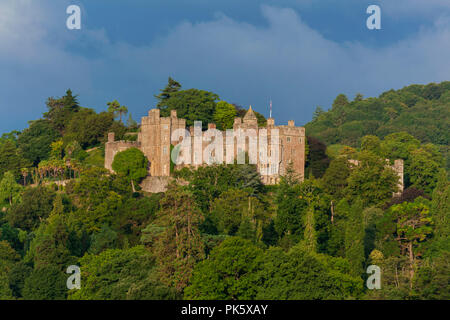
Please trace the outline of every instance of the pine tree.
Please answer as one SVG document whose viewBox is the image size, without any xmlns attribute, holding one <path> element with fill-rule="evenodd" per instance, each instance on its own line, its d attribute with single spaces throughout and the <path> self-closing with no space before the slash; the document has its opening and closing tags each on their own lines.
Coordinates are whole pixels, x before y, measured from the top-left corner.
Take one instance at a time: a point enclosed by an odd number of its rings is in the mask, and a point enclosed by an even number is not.
<svg viewBox="0 0 450 320">
<path fill-rule="evenodd" d="M 314 206 L 310 205 L 307 211 L 306 211 L 304 227 L 304 239 L 306 248 L 311 252 L 316 252 L 317 248 L 317 237 L 315 227 Z"/>
<path fill-rule="evenodd" d="M 6 172 L 3 178 L 0 183 L 0 201 L 4 201 L 6 200 L 11 205 L 12 205 L 14 201 L 15 203 L 20 195 L 20 192 L 21 188 L 19 184 L 17 184 L 13 174 L 10 171 Z"/>
<path fill-rule="evenodd" d="M 363 264 L 365 259 L 364 254 L 364 232 L 363 213 L 362 215 L 363 208 L 361 200 L 357 200 L 351 207 L 349 212 L 349 216 L 346 224 L 345 231 L 345 256 L 348 260 L 351 267 L 351 271 L 354 276 L 358 276 L 362 274 L 363 270 Z"/>
<path fill-rule="evenodd" d="M 164 196 L 160 201 L 161 207 L 156 223 L 160 226 L 164 228 L 156 237 L 154 244 L 154 250 L 156 258 L 159 264 L 159 271 L 162 281 L 168 285 L 173 286 L 180 293 L 189 282 L 195 263 L 204 258 L 204 245 L 201 238 L 199 227 L 203 220 L 203 215 L 195 203 L 193 195 L 184 187 L 174 185 L 170 185 Z"/>
<path fill-rule="evenodd" d="M 157 107 L 157 108 L 162 109 L 165 105 L 165 101 L 169 99 L 173 93 L 178 92 L 181 88 L 181 84 L 170 77 L 168 79 L 168 83 L 164 89 L 160 90 L 161 92 L 160 94 L 156 95 L 155 94 L 155 98 L 158 100 Z"/>
<path fill-rule="evenodd" d="M 434 241 L 436 245 L 442 249 L 446 250 L 450 250 L 450 223 L 449 219 L 450 209 L 450 183 L 448 180 L 447 174 L 445 170 L 442 170 L 440 173 L 439 179 L 436 187 L 433 193 L 431 208 L 432 216 L 434 224 Z"/>
</svg>

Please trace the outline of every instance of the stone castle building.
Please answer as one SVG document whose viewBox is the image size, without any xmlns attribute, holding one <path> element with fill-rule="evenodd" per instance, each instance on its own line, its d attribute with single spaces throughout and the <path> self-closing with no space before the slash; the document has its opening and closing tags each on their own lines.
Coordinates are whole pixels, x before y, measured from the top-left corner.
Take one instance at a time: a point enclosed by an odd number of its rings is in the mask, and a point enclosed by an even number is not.
<svg viewBox="0 0 450 320">
<path fill-rule="evenodd" d="M 303 180 L 305 164 L 305 128 L 294 126 L 294 120 L 289 120 L 287 125 L 275 126 L 275 121 L 272 117 L 267 119 L 267 124 L 264 128 L 258 127 L 257 118 L 250 105 L 250 107 L 243 119 L 238 117 L 234 119 L 233 130 L 243 135 L 244 143 L 238 143 L 239 137 L 235 137 L 231 148 L 226 137 L 226 132 L 219 131 L 223 138 L 223 159 L 228 158 L 236 159 L 240 153 L 252 151 L 249 137 L 256 134 L 256 162 L 257 168 L 264 184 L 275 184 L 279 182 L 280 176 L 284 175 L 288 166 L 291 165 L 298 177 Z M 178 118 L 175 110 L 171 111 L 170 117 L 160 117 L 160 109 L 153 109 L 141 120 L 141 128 L 136 142 L 126 141 L 115 141 L 114 133 L 109 133 L 105 149 L 105 167 L 111 171 L 114 158 L 117 153 L 133 147 L 140 149 L 149 160 L 149 177 L 168 177 L 171 173 L 171 146 L 176 146 L 180 141 L 171 141 L 172 135 L 176 129 L 186 129 L 186 120 Z M 277 165 L 268 169 L 269 165 L 261 162 L 260 157 L 264 155 L 270 157 L 273 151 L 278 153 Z M 207 159 L 200 159 L 196 157 L 204 157 L 203 152 L 198 153 L 192 152 L 192 161 L 194 168 L 200 162 L 203 166 Z M 260 147 L 261 143 L 258 138 L 261 129 L 266 129 L 267 139 L 268 144 L 266 148 Z M 206 131 L 202 131 L 202 152 L 210 143 L 206 136 Z M 194 145 L 194 127 L 189 127 L 191 144 Z M 216 125 L 210 122 L 207 129 L 215 129 Z M 275 131 L 278 135 L 278 139 L 271 137 L 275 136 Z M 153 178 L 153 182 L 162 180 Z M 144 181 L 144 185 L 149 184 Z"/>
<path fill-rule="evenodd" d="M 257 118 L 250 105 L 250 107 L 243 119 L 238 117 L 234 118 L 233 132 L 239 132 L 232 142 L 231 147 L 224 131 L 218 131 L 223 141 L 223 158 L 236 159 L 241 152 L 249 152 L 251 144 L 249 137 L 251 132 L 256 139 L 256 150 L 252 153 L 257 155 L 255 163 L 264 184 L 275 184 L 279 182 L 281 176 L 285 174 L 290 164 L 296 175 L 302 180 L 304 179 L 305 163 L 305 128 L 294 126 L 294 120 L 289 120 L 287 125 L 275 126 L 274 118 L 268 118 L 266 127 L 258 127 Z M 134 147 L 140 149 L 149 161 L 149 175 L 141 185 L 144 190 L 150 192 L 164 192 L 171 172 L 171 151 L 173 147 L 180 143 L 181 138 L 176 141 L 172 141 L 174 131 L 178 129 L 186 130 L 186 120 L 178 118 L 175 110 L 171 111 L 170 117 L 160 117 L 160 109 L 152 109 L 141 121 L 141 129 L 138 135 L 137 141 L 115 141 L 115 133 L 109 133 L 107 142 L 105 146 L 105 168 L 113 171 L 112 164 L 117 153 Z M 205 150 L 211 142 L 207 135 L 207 131 L 201 131 L 200 137 L 201 152 L 192 152 L 190 166 L 197 167 L 205 164 L 207 159 L 203 159 Z M 403 190 L 403 173 L 404 167 L 403 160 L 396 160 L 392 166 L 388 164 L 399 176 L 399 192 L 394 195 L 400 194 Z M 277 165 L 269 169 L 269 165 L 263 163 L 259 160 L 264 153 L 270 156 L 273 151 L 278 153 Z M 266 130 L 268 144 L 264 149 L 259 139 L 261 130 Z M 190 143 L 193 147 L 195 142 L 195 127 L 188 127 Z M 271 138 L 275 128 L 279 137 L 274 142 Z M 216 125 L 210 122 L 207 129 L 215 129 Z M 349 160 L 355 167 L 360 163 L 356 160 Z M 239 143 L 239 135 L 243 136 L 244 140 Z M 186 165 L 177 165 L 174 169 L 178 169 Z"/>
</svg>

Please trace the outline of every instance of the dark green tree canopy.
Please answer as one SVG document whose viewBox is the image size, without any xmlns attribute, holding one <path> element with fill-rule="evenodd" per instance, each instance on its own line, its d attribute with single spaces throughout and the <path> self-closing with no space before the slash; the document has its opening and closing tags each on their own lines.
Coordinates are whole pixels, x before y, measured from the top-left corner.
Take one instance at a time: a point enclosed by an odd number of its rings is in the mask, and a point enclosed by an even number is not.
<svg viewBox="0 0 450 320">
<path fill-rule="evenodd" d="M 143 153 L 139 149 L 135 148 L 131 148 L 119 153 L 115 156 L 112 166 L 113 170 L 118 173 L 122 174 L 129 178 L 132 181 L 139 182 L 148 175 L 148 160 Z"/>
<path fill-rule="evenodd" d="M 59 134 L 48 120 L 38 120 L 30 122 L 29 128 L 25 129 L 19 136 L 17 142 L 19 147 L 22 151 L 25 158 L 30 161 L 33 165 L 37 165 L 40 161 L 49 159 L 51 148 L 51 143 L 57 140 L 61 136 Z"/>
</svg>

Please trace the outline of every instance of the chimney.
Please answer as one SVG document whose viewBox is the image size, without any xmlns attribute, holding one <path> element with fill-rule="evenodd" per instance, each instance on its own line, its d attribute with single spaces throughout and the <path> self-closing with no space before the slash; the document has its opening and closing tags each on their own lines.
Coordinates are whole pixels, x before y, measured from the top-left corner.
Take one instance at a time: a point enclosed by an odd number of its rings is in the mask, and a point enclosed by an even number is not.
<svg viewBox="0 0 450 320">
<path fill-rule="evenodd" d="M 274 124 L 274 118 L 268 118 L 267 121 L 267 126 L 274 126 L 275 122 Z"/>
<path fill-rule="evenodd" d="M 214 123 L 208 123 L 208 129 L 216 129 L 216 124 Z"/>
<path fill-rule="evenodd" d="M 177 110 L 171 110 L 171 118 L 177 118 Z"/>
<path fill-rule="evenodd" d="M 295 124 L 294 120 L 289 120 L 288 123 L 289 128 L 290 127 L 294 127 L 295 125 Z"/>
</svg>

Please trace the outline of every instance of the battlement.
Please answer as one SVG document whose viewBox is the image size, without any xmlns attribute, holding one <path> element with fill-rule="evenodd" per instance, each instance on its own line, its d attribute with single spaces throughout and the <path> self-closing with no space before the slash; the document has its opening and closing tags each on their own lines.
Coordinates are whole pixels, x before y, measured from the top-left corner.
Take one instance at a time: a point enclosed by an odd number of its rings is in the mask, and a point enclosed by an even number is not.
<svg viewBox="0 0 450 320">
<path fill-rule="evenodd" d="M 127 141 L 123 140 L 115 141 L 115 133 L 108 133 L 108 141 L 105 145 L 105 168 L 113 172 L 112 165 L 115 155 L 119 152 L 121 152 L 131 148 L 136 148 L 140 149 L 142 144 L 138 141 Z"/>
<path fill-rule="evenodd" d="M 288 165 L 292 165 L 294 170 L 302 179 L 304 175 L 305 157 L 305 128 L 295 126 L 294 120 L 289 120 L 287 125 L 275 126 L 275 121 L 272 117 L 267 120 L 267 135 L 271 150 L 260 149 L 259 136 L 260 130 L 265 128 L 259 128 L 256 115 L 251 106 L 243 118 L 235 117 L 233 128 L 236 134 L 233 140 L 233 146 L 227 141 L 225 131 L 216 131 L 214 135 L 221 133 L 224 145 L 223 154 L 225 161 L 236 159 L 239 153 L 253 151 L 257 167 L 261 174 L 262 182 L 266 184 L 273 184 L 278 183 L 280 176 L 285 174 Z M 178 129 L 186 130 L 186 120 L 178 117 L 176 110 L 170 110 L 170 117 L 161 117 L 160 109 L 152 109 L 141 119 L 141 131 L 138 135 L 138 142 L 122 141 L 116 141 L 113 133 L 109 134 L 106 146 L 105 167 L 112 171 L 112 163 L 115 155 L 119 152 L 134 147 L 138 148 L 143 152 L 150 162 L 149 171 L 149 177 L 170 177 L 171 147 L 179 143 L 182 138 L 172 141 L 172 134 Z M 189 139 L 192 146 L 197 143 L 201 149 L 191 153 L 191 166 L 204 165 L 205 157 L 204 153 L 216 138 L 211 136 L 207 131 L 201 131 L 200 138 L 194 138 L 196 131 L 193 126 L 189 127 L 190 137 L 183 139 Z M 267 165 L 258 163 L 263 150 L 269 154 L 273 148 L 280 156 L 275 169 L 267 170 Z M 278 129 L 279 137 L 277 141 L 272 141 L 273 130 Z M 208 129 L 216 129 L 216 123 L 208 123 Z M 214 157 L 216 150 L 207 157 Z"/>
</svg>

